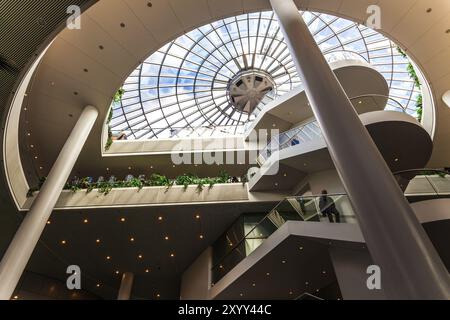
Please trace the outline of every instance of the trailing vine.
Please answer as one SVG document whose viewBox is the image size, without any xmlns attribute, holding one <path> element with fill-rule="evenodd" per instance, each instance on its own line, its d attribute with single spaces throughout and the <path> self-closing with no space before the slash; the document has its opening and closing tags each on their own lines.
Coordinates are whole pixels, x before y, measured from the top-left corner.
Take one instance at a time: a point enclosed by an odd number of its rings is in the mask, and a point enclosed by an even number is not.
<svg viewBox="0 0 450 320">
<path fill-rule="evenodd" d="M 117 180 L 115 176 L 111 176 L 107 181 L 104 177 L 100 177 L 96 182 L 92 177 L 78 178 L 76 177 L 66 183 L 64 190 L 71 191 L 75 193 L 80 191 L 85 190 L 87 194 L 96 189 L 100 194 L 107 195 L 114 189 L 121 188 L 135 188 L 139 191 L 146 187 L 166 187 L 166 191 L 170 189 L 173 185 L 182 186 L 185 192 L 189 186 L 197 186 L 197 192 L 201 193 L 207 185 L 209 189 L 213 188 L 215 184 L 222 184 L 239 182 L 239 179 L 235 177 L 231 177 L 227 172 L 221 171 L 217 177 L 209 177 L 203 178 L 190 174 L 184 174 L 173 179 L 170 179 L 163 175 L 157 174 L 153 174 L 147 179 L 144 174 L 137 177 L 130 175 L 125 178 L 125 180 Z M 27 197 L 33 197 L 35 192 L 39 191 L 42 186 L 43 182 L 41 182 L 38 187 L 30 188 L 27 194 Z M 244 175 L 240 180 L 244 187 L 247 181 Z"/>
<path fill-rule="evenodd" d="M 107 141 L 105 144 L 105 151 L 109 150 L 113 143 L 113 135 L 112 130 L 110 124 L 113 117 L 113 111 L 111 107 L 106 124 L 108 128 L 108 134 Z M 115 94 L 113 98 L 113 102 L 116 103 L 120 103 L 126 91 L 122 88 L 120 88 Z"/>
<path fill-rule="evenodd" d="M 421 89 L 421 84 L 419 78 L 413 65 L 410 61 L 406 69 L 409 75 L 409 76 L 413 81 L 416 88 Z M 416 107 L 417 119 L 420 123 L 422 121 L 423 111 L 423 96 L 421 92 L 418 97 L 416 103 Z M 408 59 L 408 58 L 405 52 L 399 47 L 396 48 L 399 53 L 403 58 Z"/>
</svg>

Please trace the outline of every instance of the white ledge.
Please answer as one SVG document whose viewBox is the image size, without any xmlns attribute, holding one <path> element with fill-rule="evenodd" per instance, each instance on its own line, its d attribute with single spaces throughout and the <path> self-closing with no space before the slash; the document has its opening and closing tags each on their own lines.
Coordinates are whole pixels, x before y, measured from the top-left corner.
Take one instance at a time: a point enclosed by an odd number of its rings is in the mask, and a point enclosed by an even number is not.
<svg viewBox="0 0 450 320">
<path fill-rule="evenodd" d="M 179 205 L 189 205 L 211 203 L 263 202 L 280 201 L 288 195 L 283 194 L 269 193 L 249 193 L 247 184 L 238 183 L 234 184 L 219 184 L 215 185 L 211 188 L 206 184 L 203 190 L 199 191 L 196 185 L 190 186 L 186 189 L 182 186 L 164 187 L 146 187 L 140 190 L 137 188 L 122 188 L 112 189 L 110 193 L 105 195 L 95 189 L 88 193 L 86 190 L 80 190 L 76 192 L 70 191 L 63 191 L 60 196 L 54 210 L 87 209 L 121 207 L 139 207 L 156 206 Z M 26 200 L 23 211 L 28 211 L 38 193 L 37 191 L 34 196 Z"/>
</svg>

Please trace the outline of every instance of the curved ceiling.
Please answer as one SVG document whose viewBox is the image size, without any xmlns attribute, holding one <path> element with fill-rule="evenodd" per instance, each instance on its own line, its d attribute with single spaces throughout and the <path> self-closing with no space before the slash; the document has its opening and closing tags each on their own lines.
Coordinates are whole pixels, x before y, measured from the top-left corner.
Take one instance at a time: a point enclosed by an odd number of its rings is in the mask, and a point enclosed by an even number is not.
<svg viewBox="0 0 450 320">
<path fill-rule="evenodd" d="M 56 38 L 41 64 L 27 98 L 27 109 L 22 118 L 22 154 L 29 155 L 35 166 L 27 169 L 27 176 L 46 175 L 57 156 L 83 107 L 88 104 L 94 105 L 100 110 L 100 119 L 105 119 L 111 104 L 113 94 L 123 83 L 129 74 L 151 54 L 168 42 L 198 27 L 222 18 L 250 12 L 271 10 L 268 0 L 227 1 L 209 0 L 198 1 L 188 0 L 153 1 L 150 8 L 147 3 L 128 0 L 101 0 L 83 15 L 82 30 L 65 30 Z M 446 33 L 450 2 L 437 0 L 431 12 L 426 13 L 430 5 L 425 1 L 406 1 L 379 1 L 383 14 L 382 32 L 401 45 L 419 66 L 430 83 L 437 107 L 435 146 L 431 166 L 445 166 L 450 156 L 450 125 L 450 112 L 440 97 L 450 86 L 450 62 L 447 58 L 450 53 L 450 36 Z M 106 173 L 106 168 L 118 169 L 135 164 L 132 158 L 104 159 L 100 148 L 103 123 L 98 120 L 73 172 L 82 175 Z M 370 1 L 353 0 L 319 1 L 301 1 L 299 8 L 328 13 L 362 23 L 367 17 L 366 9 Z M 158 171 L 171 170 L 171 165 L 154 160 Z M 138 165 L 136 170 L 143 172 Z M 70 64 L 66 57 L 71 57 Z"/>
<path fill-rule="evenodd" d="M 77 36 L 76 32 L 71 33 L 66 30 L 56 40 L 52 49 L 45 59 L 37 76 L 40 81 L 34 84 L 28 100 L 30 113 L 24 119 L 22 132 L 30 156 L 39 155 L 39 161 L 36 165 L 48 170 L 56 157 L 76 119 L 85 104 L 95 104 L 105 116 L 110 104 L 112 94 L 123 82 L 122 74 L 127 74 L 152 52 L 168 41 L 201 25 L 220 18 L 255 11 L 270 10 L 269 2 L 265 0 L 154 0 L 152 8 L 147 7 L 147 1 L 121 0 L 102 0 L 83 17 L 83 37 Z M 381 32 L 402 45 L 421 68 L 430 83 L 437 106 L 437 126 L 433 166 L 447 165 L 450 158 L 450 112 L 440 97 L 450 88 L 450 33 L 445 32 L 449 28 L 450 2 L 446 0 L 436 0 L 432 2 L 425 0 L 378 0 L 378 5 L 382 8 L 383 20 Z M 306 0 L 298 2 L 302 9 L 329 13 L 363 23 L 366 18 L 366 8 L 374 1 L 360 0 Z M 86 170 L 94 166 L 93 170 L 115 165 L 109 159 L 102 162 L 99 138 L 103 123 L 99 122 L 77 165 L 76 170 Z M 26 46 L 31 54 L 43 38 L 30 38 L 37 41 L 14 41 L 22 48 Z M 15 77 L 8 77 L 8 86 L 1 87 L 6 96 L 12 87 Z M 83 258 L 87 259 L 98 253 L 86 245 Z M 61 234 L 55 235 L 49 233 L 48 244 L 54 247 Z M 108 275 L 104 281 L 111 282 L 116 290 L 119 280 L 113 275 Z M 63 225 L 59 230 L 68 230 L 74 234 L 85 234 L 85 229 L 75 232 L 71 223 L 66 229 Z M 41 2 L 39 6 L 48 10 L 47 0 L 43 6 Z M 105 50 L 100 52 L 98 45 L 103 45 Z M 99 223 L 100 230 L 105 227 L 105 223 Z M 36 150 L 29 150 L 30 145 L 36 146 Z M 124 21 L 126 28 L 120 26 L 120 21 Z M 121 159 L 121 166 L 129 161 Z M 13 6 L 20 8 L 16 0 Z M 33 133 L 30 137 L 26 137 L 27 132 Z M 84 68 L 89 68 L 88 73 L 83 72 Z M 9 2 L 1 1 L 0 6 Z M 62 255 L 68 255 L 67 251 L 63 251 Z"/>
<path fill-rule="evenodd" d="M 122 100 L 113 103 L 113 115 L 111 126 L 114 134 L 125 133 L 129 139 L 150 139 L 195 136 L 216 136 L 220 134 L 243 134 L 247 125 L 255 120 L 257 114 L 266 104 L 287 93 L 302 82 L 298 75 L 275 14 L 271 10 L 240 15 L 216 21 L 195 29 L 168 43 L 154 53 L 130 75 L 123 85 L 125 92 Z M 331 61 L 338 59 L 358 59 L 368 62 L 384 76 L 389 85 L 391 98 L 397 100 L 398 104 L 389 101 L 387 109 L 398 109 L 399 103 L 410 114 L 416 114 L 416 103 L 419 93 L 407 71 L 409 61 L 399 53 L 395 44 L 376 31 L 349 20 L 326 14 L 303 12 L 303 17 L 327 59 Z M 247 95 L 258 95 L 258 86 L 266 87 L 253 106 Z M 249 72 L 253 74 L 255 84 L 248 83 Z M 241 101 L 248 103 L 248 108 L 235 106 Z M 236 86 L 232 87 L 233 83 L 240 84 L 242 88 Z"/>
</svg>

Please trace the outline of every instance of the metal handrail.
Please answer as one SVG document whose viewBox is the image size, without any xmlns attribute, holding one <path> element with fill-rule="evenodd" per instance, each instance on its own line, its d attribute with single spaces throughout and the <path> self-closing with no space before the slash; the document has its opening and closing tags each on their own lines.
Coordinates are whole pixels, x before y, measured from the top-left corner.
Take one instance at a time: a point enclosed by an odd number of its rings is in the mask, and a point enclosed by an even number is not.
<svg viewBox="0 0 450 320">
<path fill-rule="evenodd" d="M 302 133 L 307 134 L 302 131 L 312 124 L 317 122 L 316 118 L 307 122 L 302 124 L 289 130 L 279 134 L 272 138 L 270 143 L 262 150 L 258 156 L 258 163 L 263 164 L 270 156 L 266 157 L 263 155 L 269 153 L 268 151 L 272 145 L 273 141 L 277 139 L 280 141 L 282 136 L 287 135 L 292 132 L 299 131 L 299 133 L 295 135 L 282 144 L 278 143 L 279 150 L 283 150 L 287 147 L 289 147 L 293 140 L 298 134 Z M 366 98 L 371 98 L 375 97 L 384 98 L 388 101 L 393 101 L 404 114 L 406 112 L 406 108 L 402 106 L 402 104 L 396 100 L 388 96 L 376 94 L 367 94 L 365 95 L 361 95 L 348 99 L 352 102 L 355 100 Z M 316 137 L 321 135 L 321 131 L 320 126 L 317 126 L 320 132 Z M 313 141 L 314 137 L 310 137 L 309 141 Z M 261 157 L 263 161 L 259 160 Z"/>
<path fill-rule="evenodd" d="M 248 238 L 250 234 L 256 230 L 258 226 L 260 226 L 273 212 L 277 210 L 277 208 L 285 202 L 291 199 L 310 199 L 315 200 L 315 199 L 323 197 L 324 195 L 320 194 L 322 195 L 315 195 L 303 197 L 297 196 L 291 197 L 287 197 L 282 200 L 259 221 L 258 221 L 252 229 L 247 233 L 234 245 L 232 247 L 220 260 L 217 264 L 213 265 L 211 269 L 214 269 L 220 266 L 222 261 L 223 261 L 243 243 Z M 325 196 L 330 197 L 338 197 L 347 196 L 347 194 L 343 193 L 335 193 L 331 194 L 328 194 Z"/>
</svg>

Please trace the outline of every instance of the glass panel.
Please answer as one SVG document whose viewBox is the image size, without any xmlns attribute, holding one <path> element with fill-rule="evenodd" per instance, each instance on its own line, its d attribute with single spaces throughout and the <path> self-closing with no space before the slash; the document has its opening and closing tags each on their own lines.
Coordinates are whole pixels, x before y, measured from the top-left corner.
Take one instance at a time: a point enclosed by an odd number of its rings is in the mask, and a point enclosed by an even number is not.
<svg viewBox="0 0 450 320">
<path fill-rule="evenodd" d="M 123 127 L 123 124 L 136 124 L 136 109 L 140 108 L 144 116 L 155 110 L 146 106 L 146 101 L 157 100 L 162 109 L 171 106 L 177 106 L 179 116 L 163 113 L 164 119 L 147 116 L 146 123 L 150 129 L 161 127 L 164 122 L 167 127 L 152 131 L 159 132 L 150 138 L 157 139 L 162 137 L 183 118 L 189 119 L 187 126 L 191 128 L 210 126 L 215 127 L 227 125 L 229 134 L 244 134 L 242 128 L 249 125 L 256 118 L 256 114 L 268 103 L 293 89 L 301 83 L 276 17 L 271 11 L 241 15 L 213 22 L 192 31 L 168 43 L 153 54 L 140 66 L 135 69 L 123 85 L 125 93 L 121 102 L 116 103 L 113 112 L 113 118 L 123 117 L 122 121 L 111 123 L 112 131 L 125 130 L 130 131 L 129 139 L 136 139 L 135 128 Z M 388 104 L 388 110 L 406 110 L 411 114 L 415 114 L 419 91 L 410 80 L 406 69 L 409 61 L 398 53 L 396 45 L 377 32 L 354 22 L 329 15 L 312 12 L 302 12 L 303 16 L 316 40 L 329 62 L 345 59 L 368 60 L 386 79 L 391 89 L 390 98 L 397 98 L 401 104 Z M 273 79 L 275 87 L 270 93 L 263 97 L 252 113 L 229 107 L 232 102 L 228 93 L 229 83 L 244 70 L 255 70 L 267 72 Z M 191 94 L 192 104 L 187 115 L 183 114 L 183 99 L 177 96 L 181 94 Z M 311 132 L 305 127 L 296 139 L 304 141 L 311 138 Z M 207 110 L 198 100 L 200 97 L 211 103 Z M 204 132 L 207 136 L 212 133 L 204 130 L 191 131 L 194 135 Z M 144 139 L 148 139 L 149 135 L 139 135 Z M 224 97 L 225 101 L 216 97 Z M 127 105 L 134 105 L 131 109 Z"/>
<path fill-rule="evenodd" d="M 267 214 L 245 214 L 238 219 L 233 225 L 213 246 L 213 266 L 212 270 L 213 280 L 213 285 L 217 282 L 243 260 L 255 251 L 268 238 L 288 221 L 294 221 L 331 223 L 357 223 L 351 204 L 347 196 L 343 194 L 337 194 L 333 195 L 328 195 L 304 197 L 291 197 L 286 199 L 281 202 L 272 210 Z"/>
</svg>

